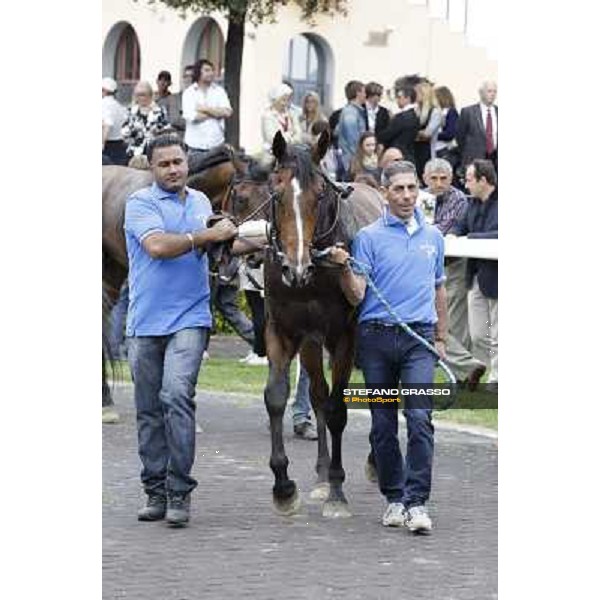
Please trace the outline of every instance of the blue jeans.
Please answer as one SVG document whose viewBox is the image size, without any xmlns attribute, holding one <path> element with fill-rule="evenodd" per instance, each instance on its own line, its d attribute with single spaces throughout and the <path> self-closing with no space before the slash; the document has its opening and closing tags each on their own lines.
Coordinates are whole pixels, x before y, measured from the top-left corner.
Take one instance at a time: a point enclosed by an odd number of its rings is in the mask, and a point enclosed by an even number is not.
<svg viewBox="0 0 600 600">
<path fill-rule="evenodd" d="M 311 421 L 310 410 L 311 412 L 311 405 L 309 392 L 310 380 L 307 372 L 303 366 L 301 366 L 300 375 L 296 390 L 295 399 L 291 406 L 292 412 L 293 426 L 304 424 L 303 423 Z"/>
<path fill-rule="evenodd" d="M 407 449 L 405 462 L 400 451 L 398 436 L 398 411 L 396 406 L 370 403 L 372 419 L 370 439 L 381 492 L 389 502 L 402 502 L 408 507 L 424 504 L 430 496 L 434 443 L 434 428 L 432 422 L 432 398 L 404 396 L 402 400 L 407 424 Z M 358 357 L 367 388 L 398 387 L 400 379 L 405 387 L 415 384 L 433 383 L 436 357 L 420 343 L 399 328 L 385 327 L 366 322 L 359 325 L 358 338 Z M 414 331 L 432 343 L 434 326 L 425 324 L 410 325 Z"/>
<path fill-rule="evenodd" d="M 136 337 L 129 338 L 128 356 L 132 373 L 137 417 L 138 447 L 142 464 L 141 479 L 146 493 L 189 492 L 197 486 L 196 480 L 190 475 L 195 456 L 195 388 L 204 350 L 207 343 L 209 328 L 200 327 L 183 329 L 171 335 Z"/>
</svg>

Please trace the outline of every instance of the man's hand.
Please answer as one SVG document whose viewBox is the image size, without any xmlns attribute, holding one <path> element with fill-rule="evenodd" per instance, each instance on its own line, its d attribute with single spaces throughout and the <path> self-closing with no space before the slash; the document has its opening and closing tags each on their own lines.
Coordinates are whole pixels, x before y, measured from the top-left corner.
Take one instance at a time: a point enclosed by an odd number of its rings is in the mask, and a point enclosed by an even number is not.
<svg viewBox="0 0 600 600">
<path fill-rule="evenodd" d="M 442 360 L 446 360 L 447 356 L 446 351 L 446 342 L 441 340 L 436 340 L 435 343 L 435 347 Z"/>
<path fill-rule="evenodd" d="M 238 232 L 237 228 L 231 220 L 227 219 L 223 219 L 218 221 L 214 226 L 210 228 L 212 242 L 219 242 L 226 241 L 233 238 L 237 236 Z"/>
<path fill-rule="evenodd" d="M 349 260 L 350 255 L 347 251 L 342 248 L 338 247 L 334 247 L 329 254 L 328 258 L 331 262 L 342 265 L 347 264 L 348 258 Z"/>
</svg>

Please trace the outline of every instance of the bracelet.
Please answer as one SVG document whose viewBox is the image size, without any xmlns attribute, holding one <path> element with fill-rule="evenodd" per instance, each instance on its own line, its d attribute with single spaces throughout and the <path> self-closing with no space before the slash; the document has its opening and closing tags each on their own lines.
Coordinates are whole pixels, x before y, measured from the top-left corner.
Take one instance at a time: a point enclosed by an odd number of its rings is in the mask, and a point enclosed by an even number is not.
<svg viewBox="0 0 600 600">
<path fill-rule="evenodd" d="M 192 234 L 188 232 L 185 234 L 189 241 L 190 241 L 191 247 L 191 251 L 194 251 L 195 249 L 194 239 Z"/>
<path fill-rule="evenodd" d="M 437 342 L 441 342 L 445 344 L 447 344 L 447 339 L 445 338 L 440 337 L 436 337 L 435 340 Z"/>
</svg>

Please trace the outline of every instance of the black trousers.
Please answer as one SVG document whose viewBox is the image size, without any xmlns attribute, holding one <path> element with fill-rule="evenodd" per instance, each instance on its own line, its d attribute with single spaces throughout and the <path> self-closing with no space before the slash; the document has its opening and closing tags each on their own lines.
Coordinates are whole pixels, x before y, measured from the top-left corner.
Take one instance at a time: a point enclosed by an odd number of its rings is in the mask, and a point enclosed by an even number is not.
<svg viewBox="0 0 600 600">
<path fill-rule="evenodd" d="M 253 349 L 254 353 L 261 357 L 266 356 L 265 331 L 265 304 L 264 299 L 259 291 L 245 290 L 245 295 L 252 315 L 252 319 L 254 334 L 254 338 Z"/>
</svg>

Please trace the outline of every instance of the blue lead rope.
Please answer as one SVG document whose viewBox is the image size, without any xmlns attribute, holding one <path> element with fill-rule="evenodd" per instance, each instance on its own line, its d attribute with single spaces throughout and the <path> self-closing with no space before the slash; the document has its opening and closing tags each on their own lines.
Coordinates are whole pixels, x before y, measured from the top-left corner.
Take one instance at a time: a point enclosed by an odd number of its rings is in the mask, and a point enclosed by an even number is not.
<svg viewBox="0 0 600 600">
<path fill-rule="evenodd" d="M 449 383 L 453 385 L 456 385 L 456 378 L 452 371 L 442 359 L 436 348 L 425 339 L 414 331 L 405 323 L 400 319 L 394 309 L 384 297 L 373 281 L 369 274 L 369 266 L 356 260 L 350 256 L 348 260 L 352 267 L 353 271 L 365 277 L 368 285 L 379 299 L 395 322 L 408 334 L 422 344 L 437 357 L 439 365 L 444 372 Z"/>
</svg>

